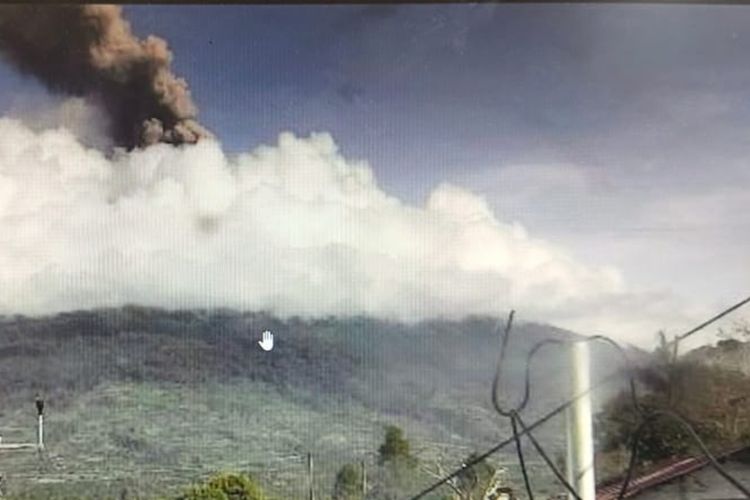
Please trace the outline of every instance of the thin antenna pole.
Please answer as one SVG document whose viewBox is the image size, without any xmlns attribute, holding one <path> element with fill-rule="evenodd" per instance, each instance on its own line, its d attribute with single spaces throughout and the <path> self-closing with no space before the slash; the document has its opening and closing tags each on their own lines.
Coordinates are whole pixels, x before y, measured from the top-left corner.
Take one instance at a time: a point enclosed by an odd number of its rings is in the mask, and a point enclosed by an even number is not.
<svg viewBox="0 0 750 500">
<path fill-rule="evenodd" d="M 44 422 L 44 418 L 43 414 L 39 414 L 38 417 L 37 448 L 38 446 L 39 450 L 44 450 L 43 428 Z"/>
<path fill-rule="evenodd" d="M 315 500 L 314 489 L 314 478 L 313 459 L 312 454 L 308 452 L 307 459 L 308 476 L 309 496 L 309 500 Z"/>
<path fill-rule="evenodd" d="M 593 425 L 590 393 L 591 389 L 590 376 L 590 354 L 588 342 L 581 341 L 571 344 L 571 369 L 573 394 L 581 394 L 582 396 L 575 400 L 569 411 L 570 416 L 569 423 L 570 443 L 569 454 L 572 458 L 572 482 L 578 494 L 582 500 L 595 500 L 596 494 L 594 459 Z"/>
<path fill-rule="evenodd" d="M 45 404 L 44 401 L 38 393 L 35 400 L 35 404 L 37 411 L 38 415 L 37 436 L 37 447 L 40 452 L 44 449 L 43 429 L 44 421 L 44 408 Z"/>
<path fill-rule="evenodd" d="M 367 473 L 365 460 L 361 460 L 362 483 L 362 498 L 364 499 L 366 495 L 367 491 Z"/>
</svg>

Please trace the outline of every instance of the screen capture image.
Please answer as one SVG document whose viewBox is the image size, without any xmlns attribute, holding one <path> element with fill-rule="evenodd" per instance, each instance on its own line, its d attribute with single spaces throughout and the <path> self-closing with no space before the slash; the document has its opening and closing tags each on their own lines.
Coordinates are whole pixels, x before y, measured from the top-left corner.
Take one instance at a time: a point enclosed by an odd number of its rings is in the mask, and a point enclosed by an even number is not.
<svg viewBox="0 0 750 500">
<path fill-rule="evenodd" d="M 313 500 L 750 499 L 750 6 L 670 3 L 554 3 L 356 4 L 271 5 L 0 5 L 0 499 Z"/>
</svg>

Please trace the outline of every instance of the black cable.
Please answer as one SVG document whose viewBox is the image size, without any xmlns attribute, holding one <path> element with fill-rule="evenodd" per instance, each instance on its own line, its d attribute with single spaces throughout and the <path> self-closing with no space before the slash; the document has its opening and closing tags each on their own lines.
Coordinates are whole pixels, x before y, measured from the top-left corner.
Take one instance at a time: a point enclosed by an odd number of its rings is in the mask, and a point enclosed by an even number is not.
<svg viewBox="0 0 750 500">
<path fill-rule="evenodd" d="M 586 391 L 576 395 L 553 409 L 519 432 L 518 436 L 525 435 L 547 422 L 570 407 L 579 399 L 618 376 L 620 372 L 612 372 L 594 384 Z M 515 441 L 512 437 L 499 443 L 467 463 L 463 467 L 456 470 L 429 486 L 410 498 L 410 500 L 418 500 L 436 489 L 460 474 L 464 467 L 478 464 L 504 448 Z M 679 341 L 705 328 L 725 316 L 750 302 L 750 296 L 726 309 L 706 321 L 686 332 L 676 337 Z M 499 411 L 508 412 L 500 407 L 497 401 L 496 390 L 499 380 L 499 366 L 493 384 L 492 398 L 495 409 Z M 509 332 L 507 327 L 503 340 L 503 348 L 500 355 L 500 361 L 502 362 Z M 514 313 L 512 310 L 509 318 L 511 321 Z"/>
<path fill-rule="evenodd" d="M 511 437 L 504 440 L 473 459 L 467 462 L 460 468 L 455 470 L 421 491 L 409 499 L 412 500 L 417 500 L 423 497 L 449 481 L 460 474 L 466 467 L 475 465 L 485 460 L 514 442 L 514 438 Z M 552 410 L 529 425 L 526 430 L 521 429 L 517 435 L 522 436 L 540 427 L 556 416 L 569 408 L 579 399 L 585 396 L 589 392 L 584 392 L 575 396 L 569 400 L 559 405 Z M 597 386 L 609 381 L 615 377 L 618 373 L 612 373 L 600 381 Z"/>
<path fill-rule="evenodd" d="M 538 352 L 544 347 L 551 345 L 566 345 L 568 341 L 557 339 L 543 339 L 534 345 L 527 355 L 525 370 L 524 389 L 524 395 L 521 402 L 515 410 L 519 412 L 524 410 L 530 400 L 531 380 L 531 374 L 530 372 L 532 361 Z"/>
<path fill-rule="evenodd" d="M 536 343 L 528 352 L 525 367 L 524 394 L 520 403 L 514 409 L 505 409 L 500 406 L 497 395 L 497 391 L 502 372 L 502 368 L 507 349 L 515 311 L 511 310 L 501 340 L 501 348 L 493 380 L 492 395 L 493 405 L 498 413 L 510 419 L 514 438 L 516 442 L 516 451 L 528 496 L 533 500 L 533 496 L 517 429 L 517 422 L 525 428 L 519 414 L 528 404 L 530 399 L 531 369 L 532 360 L 541 349 L 548 345 L 566 345 L 576 341 L 553 339 L 544 339 Z M 643 414 L 638 402 L 633 371 L 627 353 L 617 342 L 610 338 L 600 335 L 595 335 L 581 341 L 587 342 L 602 341 L 615 347 L 627 364 L 632 400 L 635 410 Z M 552 472 L 575 499 L 580 500 L 580 497 L 573 486 L 571 486 L 546 453 L 541 445 L 529 431 L 527 435 Z M 500 323 L 498 321 L 498 331 Z"/>
<path fill-rule="evenodd" d="M 516 452 L 524 483 L 529 500 L 533 500 L 534 498 L 522 448 L 521 437 L 518 432 L 516 419 L 517 415 L 516 409 L 505 409 L 500 406 L 497 396 L 497 392 L 504 360 L 512 327 L 515 311 L 511 310 L 509 314 L 501 340 L 501 345 L 492 388 L 492 401 L 496 411 L 503 416 L 509 418 L 513 436 L 515 442 Z M 498 331 L 500 324 L 498 321 Z"/>
<path fill-rule="evenodd" d="M 627 368 L 631 400 L 634 408 L 642 417 L 644 414 L 643 409 L 639 406 L 638 400 L 634 372 L 628 356 L 622 346 L 611 338 L 601 335 L 594 335 L 579 341 L 586 342 L 590 342 L 599 341 L 604 342 L 614 347 L 625 361 Z M 531 362 L 534 356 L 544 347 L 548 345 L 567 345 L 576 341 L 572 341 L 555 339 L 545 339 L 534 345 L 527 356 L 526 371 L 524 391 L 524 398 L 519 406 L 518 411 L 522 410 L 528 403 L 530 399 L 530 372 Z M 566 479 L 546 453 L 541 445 L 536 439 L 531 432 L 527 432 L 527 436 L 532 442 L 540 456 L 544 459 L 547 465 L 560 482 L 573 497 L 580 500 L 580 497 L 573 486 Z M 525 428 L 520 416 L 516 415 L 519 423 Z"/>
<path fill-rule="evenodd" d="M 699 325 L 679 335 L 676 335 L 672 341 L 667 343 L 667 347 L 674 342 L 673 357 L 676 358 L 677 356 L 680 341 L 681 341 L 701 330 L 707 326 L 715 322 L 734 311 L 749 303 L 750 303 L 750 297 L 748 297 L 726 309 Z"/>
<path fill-rule="evenodd" d="M 492 391 L 492 400 L 495 410 L 503 416 L 510 417 L 513 411 L 520 412 L 526 408 L 530 399 L 531 385 L 531 367 L 533 359 L 542 348 L 551 345 L 566 345 L 577 341 L 554 339 L 544 339 L 534 344 L 527 354 L 524 383 L 524 393 L 521 401 L 515 408 L 509 409 L 502 408 L 498 402 L 497 391 L 500 381 L 505 352 L 507 348 L 511 322 L 514 314 L 512 310 L 501 342 L 501 353 L 496 368 Z M 601 335 L 594 335 L 578 341 L 589 342 L 597 341 L 604 342 L 615 348 L 624 360 L 627 367 L 630 394 L 634 407 L 640 414 L 644 411 L 639 407 L 633 367 L 626 351 L 619 343 L 608 337 Z"/>
<path fill-rule="evenodd" d="M 525 486 L 529 500 L 534 500 L 534 498 L 523 454 L 521 442 L 521 437 L 518 432 L 517 423 L 518 417 L 517 413 L 513 412 L 510 417 L 511 424 L 513 435 L 515 441 L 517 454 Z M 530 436 L 530 432 L 526 434 Z"/>
<path fill-rule="evenodd" d="M 504 359 L 506 352 L 514 317 L 515 311 L 511 310 L 507 319 L 501 340 L 501 345 L 492 386 L 492 402 L 495 409 L 499 414 L 505 417 L 511 417 L 513 413 L 514 409 L 505 409 L 500 406 L 497 395 L 498 388 L 501 376 L 501 371 L 504 364 Z M 498 325 L 497 330 L 499 330 L 501 324 L 498 320 Z"/>
<path fill-rule="evenodd" d="M 727 315 L 742 307 L 750 302 L 750 295 L 744 299 L 730 307 L 724 310 L 701 324 L 682 334 L 676 336 L 676 340 L 683 340 L 688 337 L 694 334 Z"/>
<path fill-rule="evenodd" d="M 530 397 L 530 371 L 531 361 L 539 350 L 546 345 L 557 344 L 564 344 L 564 341 L 553 339 L 545 339 L 533 346 L 528 354 L 526 362 L 524 393 L 523 399 L 517 407 L 512 409 L 503 409 L 498 402 L 497 391 L 501 376 L 503 363 L 511 331 L 515 311 L 511 310 L 501 340 L 501 349 L 493 381 L 492 396 L 493 405 L 499 414 L 509 418 L 516 446 L 516 452 L 525 486 L 529 500 L 533 500 L 534 498 L 525 461 L 520 437 L 518 433 L 518 423 L 526 430 L 526 425 L 522 421 L 519 414 L 528 404 Z M 577 500 L 581 500 L 579 496 L 565 479 L 546 454 L 532 434 L 527 430 L 526 434 L 531 440 L 537 450 L 555 474 Z"/>
<path fill-rule="evenodd" d="M 474 469 L 463 464 L 463 466 L 470 475 L 471 483 L 467 490 L 465 495 L 461 495 L 462 497 L 465 496 L 467 500 L 471 500 L 471 491 L 477 486 L 479 481 L 477 473 Z M 461 493 L 460 491 L 459 489 L 459 493 Z"/>
<path fill-rule="evenodd" d="M 501 376 L 503 363 L 508 344 L 515 311 L 511 310 L 501 340 L 501 349 L 493 381 L 492 396 L 493 405 L 498 413 L 510 419 L 514 439 L 516 446 L 516 452 L 528 496 L 530 500 L 534 498 L 518 432 L 518 423 L 526 430 L 525 425 L 518 414 L 527 406 L 530 399 L 530 383 L 531 374 L 530 369 L 532 360 L 540 349 L 547 345 L 563 345 L 569 342 L 556 339 L 545 339 L 534 345 L 527 355 L 525 370 L 524 394 L 521 402 L 513 409 L 503 409 L 498 402 L 497 391 Z M 581 500 L 574 488 L 570 485 L 531 433 L 527 431 L 526 434 L 554 474 L 561 482 L 576 500 Z M 590 340 L 597 340 L 595 337 Z"/>
<path fill-rule="evenodd" d="M 637 450 L 640 439 L 640 435 L 645 427 L 649 419 L 647 418 L 641 422 L 636 430 L 631 437 L 632 443 L 631 441 L 630 457 L 624 480 L 618 495 L 618 500 L 622 500 L 624 499 L 637 462 Z"/>
<path fill-rule="evenodd" d="M 578 340 L 545 339 L 536 343 L 529 352 L 527 356 L 525 380 L 524 384 L 524 396 L 521 403 L 516 410 L 520 412 L 526 407 L 530 398 L 530 370 L 532 360 L 543 347 L 550 345 L 568 345 L 577 342 L 589 342 L 600 341 L 608 344 L 616 349 L 625 362 L 628 374 L 630 394 L 635 409 L 640 413 L 643 413 L 638 403 L 638 400 L 634 372 L 628 355 L 623 347 L 616 341 L 608 337 L 601 335 L 593 335 L 584 339 Z"/>
<path fill-rule="evenodd" d="M 532 443 L 541 457 L 542 457 L 548 466 L 563 485 L 576 500 L 581 500 L 581 498 L 575 490 L 575 489 L 567 480 L 544 450 L 541 445 L 536 439 L 531 432 L 527 431 L 526 435 Z M 526 426 L 520 416 L 516 414 L 515 418 L 524 430 L 527 430 Z"/>
<path fill-rule="evenodd" d="M 631 454 L 628 468 L 618 496 L 618 500 L 624 499 L 630 482 L 637 458 L 638 445 L 640 441 L 641 434 L 647 427 L 660 418 L 666 417 L 678 422 L 690 435 L 697 444 L 714 469 L 731 484 L 737 489 L 744 494 L 746 498 L 750 499 L 750 490 L 741 483 L 728 472 L 726 470 L 711 453 L 706 445 L 698 435 L 691 424 L 683 417 L 675 412 L 667 410 L 653 410 L 648 416 L 639 426 L 633 434 L 631 446 Z"/>
</svg>

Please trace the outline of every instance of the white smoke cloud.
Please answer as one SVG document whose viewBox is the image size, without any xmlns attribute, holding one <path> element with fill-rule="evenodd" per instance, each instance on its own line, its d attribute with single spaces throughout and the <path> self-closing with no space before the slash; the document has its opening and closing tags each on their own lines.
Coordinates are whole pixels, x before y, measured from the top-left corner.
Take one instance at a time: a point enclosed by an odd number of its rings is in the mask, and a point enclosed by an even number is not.
<svg viewBox="0 0 750 500">
<path fill-rule="evenodd" d="M 650 339 L 663 321 L 673 322 L 681 306 L 670 297 L 632 294 L 615 268 L 589 266 L 550 243 L 530 237 L 521 225 L 498 220 L 483 198 L 455 185 L 437 185 L 424 207 L 410 206 L 380 190 L 368 164 L 343 159 L 329 134 L 314 134 L 305 139 L 282 133 L 276 146 L 263 146 L 233 159 L 226 157 L 217 141 L 205 140 L 196 145 L 176 147 L 159 145 L 108 158 L 95 149 L 87 149 L 65 128 L 36 132 L 16 120 L 1 118 L 0 127 L 0 313 L 36 314 L 130 303 L 169 307 L 229 307 L 305 316 L 365 314 L 404 320 L 500 313 L 514 306 L 529 320 L 546 321 L 588 333 L 594 330 L 617 334 L 632 341 Z"/>
<path fill-rule="evenodd" d="M 35 131 L 41 131 L 53 128 L 63 127 L 72 132 L 80 143 L 101 150 L 110 150 L 114 144 L 108 133 L 110 126 L 110 121 L 99 105 L 87 99 L 79 97 L 62 97 L 41 93 L 32 96 L 21 94 L 14 97 L 14 102 L 7 116 L 17 118 Z"/>
</svg>

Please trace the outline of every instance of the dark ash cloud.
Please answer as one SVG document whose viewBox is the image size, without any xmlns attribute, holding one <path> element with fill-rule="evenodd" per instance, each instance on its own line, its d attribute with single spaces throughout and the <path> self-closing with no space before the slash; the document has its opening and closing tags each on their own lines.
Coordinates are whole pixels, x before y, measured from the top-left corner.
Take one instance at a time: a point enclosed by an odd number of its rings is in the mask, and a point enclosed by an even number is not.
<svg viewBox="0 0 750 500">
<path fill-rule="evenodd" d="M 0 5 L 0 50 L 7 60 L 24 73 L 35 76 L 54 92 L 89 98 L 101 106 L 110 117 L 110 133 L 116 145 L 132 148 L 162 142 L 178 144 L 195 142 L 211 134 L 196 121 L 197 111 L 185 80 L 176 76 L 171 69 L 172 54 L 164 40 L 153 35 L 141 40 L 132 33 L 129 23 L 123 18 L 121 7 L 108 5 Z"/>
</svg>

